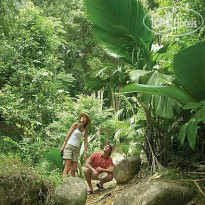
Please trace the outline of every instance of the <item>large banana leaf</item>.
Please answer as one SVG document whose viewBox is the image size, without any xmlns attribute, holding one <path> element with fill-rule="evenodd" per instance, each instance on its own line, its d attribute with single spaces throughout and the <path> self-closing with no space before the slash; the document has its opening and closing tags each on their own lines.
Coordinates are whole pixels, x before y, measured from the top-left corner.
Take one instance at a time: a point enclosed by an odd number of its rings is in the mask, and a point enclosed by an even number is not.
<svg viewBox="0 0 205 205">
<path fill-rule="evenodd" d="M 194 102 L 205 99 L 205 41 L 204 41 L 183 50 L 176 54 L 174 58 L 174 69 L 177 77 L 183 84 L 186 89 L 180 89 L 176 87 L 166 86 L 156 86 L 150 85 L 134 84 L 126 86 L 121 92 L 136 92 L 140 91 L 149 94 L 164 96 L 170 97 L 179 100 L 184 103 Z M 189 92 L 185 91 L 188 90 Z"/>
<path fill-rule="evenodd" d="M 138 60 L 136 54 L 138 50 L 144 48 L 142 41 L 146 44 L 149 51 L 151 50 L 151 46 L 153 38 L 153 33 L 146 28 L 143 23 L 143 19 L 147 13 L 141 4 L 138 0 L 85 0 L 85 4 L 88 18 L 91 22 L 93 27 L 93 31 L 95 35 L 101 43 L 109 51 L 118 55 L 128 60 L 132 64 Z M 149 27 L 151 27 L 151 21 L 148 15 L 145 19 L 145 24 Z"/>
<path fill-rule="evenodd" d="M 151 85 L 158 86 L 164 85 L 166 84 L 171 85 L 171 83 L 174 79 L 172 75 L 168 75 L 157 72 L 159 71 L 154 71 L 152 75 L 150 77 L 146 83 L 147 85 Z"/>
<path fill-rule="evenodd" d="M 187 104 L 182 108 L 185 109 L 193 109 L 194 110 L 199 108 L 204 105 L 205 107 L 205 100 L 203 100 L 199 102 L 192 102 Z"/>
<path fill-rule="evenodd" d="M 148 75 L 152 73 L 153 73 L 153 71 L 141 70 L 134 70 L 130 72 L 130 76 L 132 81 L 136 83 L 138 83 L 140 77 Z"/>
<path fill-rule="evenodd" d="M 140 92 L 143 92 L 147 94 L 154 95 L 164 96 L 173 98 L 179 100 L 184 103 L 187 103 L 195 101 L 195 99 L 188 93 L 178 88 L 169 86 L 156 86 L 148 85 L 134 84 L 130 84 L 122 89 L 121 92 L 122 93 Z"/>
<path fill-rule="evenodd" d="M 204 100 L 205 98 L 205 41 L 204 41 L 185 49 L 176 54 L 174 58 L 174 67 L 175 73 L 178 78 L 183 84 L 188 91 L 199 100 Z"/>
<path fill-rule="evenodd" d="M 183 144 L 186 136 L 186 132 L 188 124 L 189 123 L 186 123 L 182 125 L 180 129 L 179 138 L 179 139 L 181 143 L 182 144 Z"/>
<path fill-rule="evenodd" d="M 187 137 L 190 147 L 194 150 L 196 139 L 197 135 L 197 131 L 198 127 L 197 125 L 199 121 L 199 120 L 195 118 L 191 118 L 188 123 L 187 128 Z"/>
<path fill-rule="evenodd" d="M 180 105 L 180 103 L 174 99 L 170 98 L 169 99 L 166 95 L 162 96 L 151 96 L 153 97 L 143 94 L 142 95 L 142 99 L 145 106 L 149 106 L 150 101 L 152 98 L 152 103 L 154 111 L 156 114 L 162 117 L 168 118 L 172 118 L 174 115 L 174 110 L 176 110 Z M 171 83 L 174 79 L 172 75 L 168 75 L 162 74 L 157 71 L 136 70 L 135 70 L 130 73 L 130 75 L 132 80 L 136 82 L 139 82 L 147 84 L 145 85 L 156 86 L 163 86 L 166 84 L 170 85 Z M 148 105 L 147 103 L 148 101 Z"/>
<path fill-rule="evenodd" d="M 163 96 L 153 96 L 152 101 L 152 106 L 155 113 L 160 116 L 165 118 L 169 119 L 173 118 L 174 114 L 174 110 L 177 110 L 178 107 L 179 109 L 181 105 L 180 105 L 179 101 L 178 101 L 174 99 Z"/>
<path fill-rule="evenodd" d="M 175 110 L 179 107 L 180 103 L 177 103 L 175 99 L 170 98 L 166 96 L 158 96 L 154 95 L 156 96 L 152 96 L 152 106 L 154 110 L 155 113 L 160 116 L 166 118 L 172 118 L 174 115 L 174 110 Z M 174 79 L 172 76 L 173 75 L 168 75 L 160 73 L 159 72 L 155 70 L 146 83 L 147 85 L 158 86 L 170 85 L 171 83 Z"/>
</svg>

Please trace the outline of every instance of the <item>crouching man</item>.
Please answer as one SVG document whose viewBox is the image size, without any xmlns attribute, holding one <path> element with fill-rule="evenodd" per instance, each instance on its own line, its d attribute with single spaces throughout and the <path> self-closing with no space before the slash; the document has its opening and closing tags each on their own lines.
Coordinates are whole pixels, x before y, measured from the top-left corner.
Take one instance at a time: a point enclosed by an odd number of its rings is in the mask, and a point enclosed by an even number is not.
<svg viewBox="0 0 205 205">
<path fill-rule="evenodd" d="M 100 191 L 103 191 L 103 184 L 112 180 L 113 178 L 113 169 L 114 167 L 113 162 L 111 157 L 110 157 L 114 147 L 113 146 L 113 145 L 107 142 L 106 142 L 104 146 L 104 148 L 103 152 L 96 152 L 92 154 L 86 163 L 86 167 L 84 171 L 84 175 L 88 185 L 89 189 L 88 194 L 92 194 L 93 192 L 93 188 L 91 182 L 92 178 L 94 180 L 99 180 L 99 184 L 98 182 L 96 185 Z"/>
</svg>

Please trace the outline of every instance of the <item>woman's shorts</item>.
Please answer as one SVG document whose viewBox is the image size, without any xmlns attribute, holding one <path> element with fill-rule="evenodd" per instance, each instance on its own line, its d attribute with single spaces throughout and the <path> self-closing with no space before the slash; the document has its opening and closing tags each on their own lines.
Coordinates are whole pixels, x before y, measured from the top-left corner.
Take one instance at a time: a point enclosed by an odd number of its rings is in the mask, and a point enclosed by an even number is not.
<svg viewBox="0 0 205 205">
<path fill-rule="evenodd" d="M 65 146 L 63 157 L 64 161 L 65 159 L 69 159 L 75 162 L 78 162 L 78 156 L 79 148 L 75 146 L 68 144 Z"/>
</svg>

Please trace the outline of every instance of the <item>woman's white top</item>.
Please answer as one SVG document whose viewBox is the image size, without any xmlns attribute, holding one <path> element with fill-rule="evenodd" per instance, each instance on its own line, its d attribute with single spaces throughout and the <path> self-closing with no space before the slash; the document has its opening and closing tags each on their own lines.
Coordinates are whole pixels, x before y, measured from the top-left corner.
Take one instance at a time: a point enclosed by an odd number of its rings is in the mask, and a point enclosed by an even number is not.
<svg viewBox="0 0 205 205">
<path fill-rule="evenodd" d="M 73 145 L 74 146 L 79 147 L 81 139 L 84 135 L 85 133 L 85 131 L 83 132 L 80 131 L 79 128 L 76 128 L 72 133 L 69 139 L 68 138 L 67 144 Z"/>
</svg>

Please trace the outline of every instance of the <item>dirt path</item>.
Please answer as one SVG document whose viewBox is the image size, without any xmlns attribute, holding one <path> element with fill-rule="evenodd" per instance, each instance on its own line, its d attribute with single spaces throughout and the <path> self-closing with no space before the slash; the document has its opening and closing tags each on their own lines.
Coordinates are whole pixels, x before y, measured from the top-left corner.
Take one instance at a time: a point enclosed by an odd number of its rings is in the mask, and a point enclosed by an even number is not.
<svg viewBox="0 0 205 205">
<path fill-rule="evenodd" d="M 93 194 L 87 196 L 87 200 L 86 205 L 111 205 L 113 201 L 115 198 L 116 194 L 117 194 L 123 191 L 123 190 L 132 186 L 132 184 L 120 185 L 117 184 L 115 180 L 112 180 L 112 181 L 105 184 L 104 186 L 105 190 L 101 192 L 100 192 L 96 186 L 97 181 L 94 181 L 92 182 L 94 190 Z"/>
<path fill-rule="evenodd" d="M 113 179 L 113 180 L 105 184 L 104 185 L 105 190 L 102 192 L 100 192 L 96 186 L 96 183 L 99 181 L 92 181 L 93 188 L 94 190 L 93 194 L 87 196 L 87 198 L 86 205 L 111 205 L 114 200 L 116 195 L 120 193 L 125 189 L 131 187 L 135 182 L 135 184 L 144 178 L 144 175 L 138 174 L 138 176 L 134 179 L 133 179 L 132 183 L 128 184 L 121 185 L 117 184 L 116 180 Z M 125 154 L 117 147 L 115 147 L 115 149 L 113 153 L 112 152 L 112 157 L 114 164 L 115 164 L 125 158 Z"/>
<path fill-rule="evenodd" d="M 140 182 L 147 181 L 148 177 L 145 177 L 144 171 L 143 173 L 142 171 L 138 173 L 138 176 L 137 176 L 127 184 L 121 185 L 122 184 L 117 184 L 115 180 L 113 179 L 112 181 L 105 184 L 104 183 L 104 188 L 105 188 L 103 192 L 100 192 L 96 186 L 96 183 L 99 181 L 92 181 L 92 183 L 94 190 L 93 194 L 87 196 L 87 198 L 86 205 L 112 205 L 116 195 L 121 193 L 123 190 L 128 188 Z M 199 195 L 198 196 L 196 195 L 191 201 L 186 204 L 187 205 L 204 205 L 205 203 L 205 198 Z M 149 179 L 154 177 L 152 176 L 153 177 L 149 177 Z"/>
</svg>

